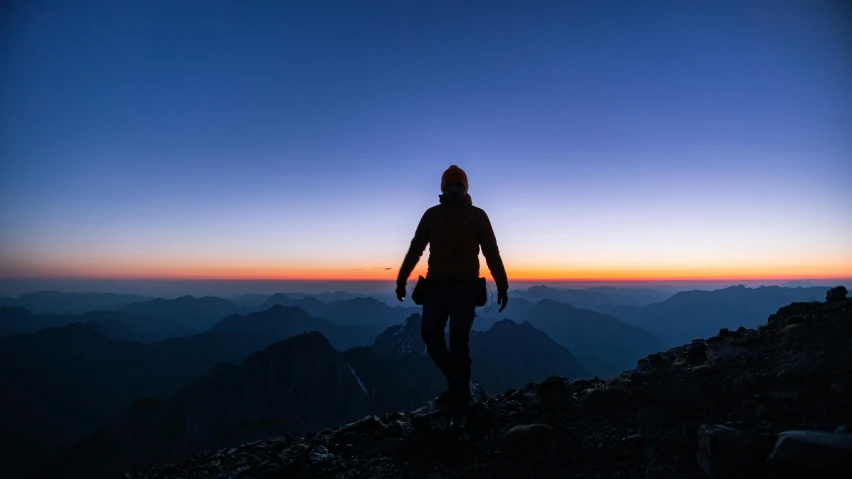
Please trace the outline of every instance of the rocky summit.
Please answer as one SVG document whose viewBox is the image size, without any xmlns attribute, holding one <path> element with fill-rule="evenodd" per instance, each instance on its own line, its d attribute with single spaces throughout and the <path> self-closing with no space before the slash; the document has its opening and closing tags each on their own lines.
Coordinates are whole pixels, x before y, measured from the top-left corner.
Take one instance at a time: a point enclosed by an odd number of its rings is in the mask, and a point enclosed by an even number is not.
<svg viewBox="0 0 852 479">
<path fill-rule="evenodd" d="M 607 381 L 595 379 L 571 381 L 558 376 L 489 396 L 478 385 L 472 384 L 472 412 L 466 431 L 450 427 L 443 413 L 430 404 L 412 412 L 369 416 L 352 424 L 299 437 L 289 435 L 202 453 L 188 460 L 124 476 L 133 479 L 184 478 L 446 478 L 572 477 L 577 478 L 736 478 L 849 477 L 852 460 L 852 299 L 833 297 L 826 303 L 795 303 L 779 310 L 757 329 L 722 330 L 715 336 L 643 358 L 636 368 Z"/>
</svg>

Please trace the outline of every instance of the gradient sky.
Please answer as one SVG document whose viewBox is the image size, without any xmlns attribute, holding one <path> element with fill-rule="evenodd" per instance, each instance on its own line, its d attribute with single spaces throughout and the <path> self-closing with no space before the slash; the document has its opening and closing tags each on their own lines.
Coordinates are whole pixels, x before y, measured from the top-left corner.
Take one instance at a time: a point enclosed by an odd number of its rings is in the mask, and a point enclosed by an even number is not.
<svg viewBox="0 0 852 479">
<path fill-rule="evenodd" d="M 495 2 L 382 1 L 308 2 L 4 1 L 0 53 L 0 277 L 331 278 L 392 278 L 397 270 L 423 210 L 437 202 L 440 174 L 452 163 L 468 171 L 472 199 L 490 215 L 511 278 L 617 278 L 828 277 L 852 275 L 852 7 L 843 0 L 679 2 L 623 1 Z"/>
</svg>

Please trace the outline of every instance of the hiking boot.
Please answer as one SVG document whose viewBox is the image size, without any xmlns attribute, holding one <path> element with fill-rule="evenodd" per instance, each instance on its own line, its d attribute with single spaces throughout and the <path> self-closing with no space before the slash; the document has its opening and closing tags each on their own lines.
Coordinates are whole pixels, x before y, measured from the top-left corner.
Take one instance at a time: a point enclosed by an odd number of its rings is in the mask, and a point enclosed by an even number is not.
<svg viewBox="0 0 852 479">
<path fill-rule="evenodd" d="M 470 394 L 465 390 L 463 393 L 456 395 L 452 398 L 451 411 L 451 424 L 463 428 L 466 426 L 470 410 Z"/>
</svg>

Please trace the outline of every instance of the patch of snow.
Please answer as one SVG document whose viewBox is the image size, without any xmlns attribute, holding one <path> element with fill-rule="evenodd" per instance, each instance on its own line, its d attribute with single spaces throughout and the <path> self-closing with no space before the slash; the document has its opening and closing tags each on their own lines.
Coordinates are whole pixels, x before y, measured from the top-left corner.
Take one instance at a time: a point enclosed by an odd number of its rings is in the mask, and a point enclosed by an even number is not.
<svg viewBox="0 0 852 479">
<path fill-rule="evenodd" d="M 398 351 L 403 353 L 407 353 L 410 352 L 411 348 L 411 337 L 409 336 L 410 337 L 406 337 L 403 339 L 398 341 Z"/>
<path fill-rule="evenodd" d="M 399 325 L 397 330 L 394 334 L 394 336 L 396 336 L 405 331 L 409 321 L 408 318 L 400 325 Z"/>
<path fill-rule="evenodd" d="M 347 365 L 361 388 L 365 394 L 369 394 L 366 388 L 357 374 L 355 370 L 351 367 L 352 366 L 347 364 Z"/>
</svg>

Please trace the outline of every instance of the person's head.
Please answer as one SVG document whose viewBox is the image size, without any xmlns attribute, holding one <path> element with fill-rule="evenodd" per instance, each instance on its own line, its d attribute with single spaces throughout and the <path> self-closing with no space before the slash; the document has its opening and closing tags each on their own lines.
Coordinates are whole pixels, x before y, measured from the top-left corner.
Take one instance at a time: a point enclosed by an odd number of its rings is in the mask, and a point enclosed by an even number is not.
<svg viewBox="0 0 852 479">
<path fill-rule="evenodd" d="M 444 195 L 463 197 L 468 192 L 468 181 L 466 173 L 461 169 L 455 165 L 451 165 L 443 174 L 441 180 L 441 190 Z"/>
</svg>

